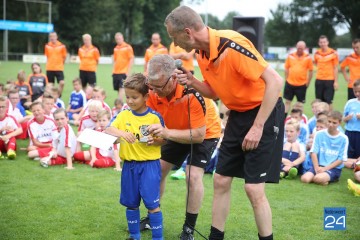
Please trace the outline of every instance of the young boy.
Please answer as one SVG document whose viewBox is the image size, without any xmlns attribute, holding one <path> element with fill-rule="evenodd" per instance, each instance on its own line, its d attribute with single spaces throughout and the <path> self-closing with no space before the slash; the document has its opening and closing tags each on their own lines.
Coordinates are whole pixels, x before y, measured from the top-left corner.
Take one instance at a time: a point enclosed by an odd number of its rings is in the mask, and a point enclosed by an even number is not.
<svg viewBox="0 0 360 240">
<path fill-rule="evenodd" d="M 48 156 L 53 147 L 52 144 L 53 140 L 57 137 L 58 133 L 56 125 L 53 119 L 47 116 L 45 116 L 43 107 L 41 102 L 35 101 L 30 105 L 30 109 L 32 112 L 34 117 L 28 123 L 28 131 L 30 140 L 28 150 L 28 157 L 39 161 L 38 157 L 42 158 Z"/>
<path fill-rule="evenodd" d="M 139 206 L 142 199 L 149 213 L 150 223 L 152 231 L 152 239 L 163 239 L 162 230 L 162 214 L 159 203 L 160 197 L 160 191 L 161 169 L 159 159 L 161 155 L 161 148 L 157 145 L 162 144 L 163 140 L 151 136 L 148 131 L 149 125 L 154 124 L 160 124 L 164 126 L 164 122 L 160 114 L 146 106 L 146 101 L 148 97 L 148 88 L 145 82 L 146 77 L 142 74 L 134 74 L 126 79 L 124 85 L 126 97 L 130 110 L 123 110 L 105 132 L 120 138 L 120 157 L 124 162 L 121 179 L 121 188 L 120 203 L 126 207 L 126 216 L 131 239 L 140 239 L 140 215 Z"/>
<path fill-rule="evenodd" d="M 342 119 L 342 114 L 337 111 L 331 111 L 328 116 L 328 129 L 321 130 L 317 132 L 314 138 L 313 146 L 310 151 L 313 167 L 301 177 L 301 181 L 305 183 L 313 182 L 322 185 L 326 185 L 332 182 L 338 181 L 340 177 L 342 169 L 344 165 L 343 162 L 347 160 L 348 139 L 346 135 L 342 133 L 337 129 L 340 124 Z"/>
<path fill-rule="evenodd" d="M 305 145 L 306 145 L 307 142 L 309 138 L 309 130 L 307 124 L 303 123 L 302 118 L 302 111 L 299 109 L 293 108 L 290 114 L 291 118 L 297 120 L 300 124 L 300 133 L 298 137 L 301 143 Z"/>
<path fill-rule="evenodd" d="M 351 99 L 346 102 L 344 109 L 344 115 L 343 119 L 345 123 L 345 129 L 346 129 L 345 133 L 348 137 L 349 141 L 348 157 L 348 161 L 346 161 L 345 166 L 349 168 L 354 168 L 358 158 L 360 157 L 360 79 L 354 82 L 353 87 L 353 91 L 356 98 Z"/>
<path fill-rule="evenodd" d="M 16 157 L 16 139 L 15 137 L 21 134 L 23 130 L 17 121 L 13 116 L 7 114 L 7 105 L 6 107 L 7 98 L 4 96 L 0 96 L 0 156 L 1 158 L 3 152 L 7 152 L 7 157 L 10 159 L 15 159 Z"/>
<path fill-rule="evenodd" d="M 118 98 L 116 99 L 115 99 L 114 103 L 114 107 L 112 109 L 112 114 L 113 118 L 115 115 L 116 117 L 118 113 L 122 111 L 124 104 L 122 100 L 123 99 Z"/>
<path fill-rule="evenodd" d="M 66 110 L 69 120 L 78 120 L 78 116 L 81 111 L 86 104 L 86 102 L 87 102 L 85 93 L 82 89 L 81 81 L 79 78 L 75 78 L 72 82 L 73 82 L 73 90 L 70 96 L 69 104 Z"/>
<path fill-rule="evenodd" d="M 42 98 L 42 103 L 44 111 L 44 114 L 48 117 L 52 119 L 54 119 L 53 116 L 53 114 L 58 107 L 55 104 L 55 100 L 53 96 L 47 93 L 45 93 Z"/>
<path fill-rule="evenodd" d="M 40 161 L 41 166 L 46 167 L 50 165 L 56 165 L 67 164 L 66 169 L 70 170 L 74 169 L 72 162 L 72 157 L 75 151 L 77 142 L 76 137 L 72 129 L 68 124 L 68 120 L 66 112 L 64 108 L 58 108 L 53 114 L 59 133 L 57 137 L 53 139 L 53 148 L 49 155 L 41 158 Z"/>
<path fill-rule="evenodd" d="M 51 93 L 54 99 L 55 103 L 55 104 L 57 107 L 58 108 L 64 108 L 65 110 L 65 105 L 63 100 L 60 97 L 60 91 L 58 87 L 52 86 L 51 89 Z"/>
<path fill-rule="evenodd" d="M 114 144 L 112 148 L 108 150 L 99 149 L 91 146 L 90 151 L 75 152 L 74 156 L 74 160 L 86 163 L 96 168 L 105 168 L 115 166 L 114 170 L 121 171 L 119 154 L 117 144 Z M 101 110 L 97 116 L 97 121 L 99 126 L 98 131 L 104 132 L 110 121 L 110 113 L 105 110 Z"/>
</svg>

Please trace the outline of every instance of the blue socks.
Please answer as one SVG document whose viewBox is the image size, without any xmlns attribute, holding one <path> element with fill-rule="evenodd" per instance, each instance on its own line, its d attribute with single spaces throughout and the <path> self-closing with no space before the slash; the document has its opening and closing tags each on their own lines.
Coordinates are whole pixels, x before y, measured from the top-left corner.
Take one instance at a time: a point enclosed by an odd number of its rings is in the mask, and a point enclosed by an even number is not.
<svg viewBox="0 0 360 240">
<path fill-rule="evenodd" d="M 140 233 L 140 213 L 139 209 L 131 209 L 127 208 L 126 211 L 126 217 L 127 219 L 129 232 L 131 237 L 137 240 L 139 240 L 141 236 Z"/>
<path fill-rule="evenodd" d="M 160 211 L 158 212 L 152 213 L 148 213 L 151 228 L 152 232 L 152 239 L 155 240 L 163 240 L 163 219 L 162 212 Z"/>
</svg>

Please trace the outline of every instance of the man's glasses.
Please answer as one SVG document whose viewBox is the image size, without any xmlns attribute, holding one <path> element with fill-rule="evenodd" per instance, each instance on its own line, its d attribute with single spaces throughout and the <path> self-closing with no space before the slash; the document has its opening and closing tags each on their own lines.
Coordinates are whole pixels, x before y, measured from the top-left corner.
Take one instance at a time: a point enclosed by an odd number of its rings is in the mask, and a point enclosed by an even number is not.
<svg viewBox="0 0 360 240">
<path fill-rule="evenodd" d="M 167 80 L 164 85 L 160 87 L 156 86 L 150 85 L 148 78 L 147 77 L 145 84 L 150 88 L 148 89 L 154 90 L 154 89 L 162 91 L 166 86 L 171 78 L 173 77 L 171 75 Z"/>
</svg>

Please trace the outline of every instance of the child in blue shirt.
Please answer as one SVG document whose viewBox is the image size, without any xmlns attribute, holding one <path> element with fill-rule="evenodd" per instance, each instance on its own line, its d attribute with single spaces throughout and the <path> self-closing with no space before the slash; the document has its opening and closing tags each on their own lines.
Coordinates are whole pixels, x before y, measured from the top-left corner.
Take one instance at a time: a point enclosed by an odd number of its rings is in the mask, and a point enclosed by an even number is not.
<svg viewBox="0 0 360 240">
<path fill-rule="evenodd" d="M 75 78 L 73 81 L 73 86 L 74 92 L 73 90 L 70 96 L 69 104 L 66 110 L 67 111 L 68 119 L 70 120 L 74 120 L 74 116 L 78 116 L 81 111 L 87 102 L 85 93 L 82 89 L 81 81 L 79 78 Z"/>
<path fill-rule="evenodd" d="M 161 144 L 165 143 L 161 138 L 153 138 L 147 129 L 153 124 L 160 124 L 164 127 L 164 122 L 160 114 L 148 107 L 146 103 L 148 96 L 148 87 L 145 83 L 147 78 L 141 73 L 130 76 L 126 79 L 124 84 L 126 99 L 130 109 L 124 110 L 119 113 L 116 118 L 104 132 L 120 138 L 120 158 L 124 161 L 121 179 L 121 188 L 120 203 L 126 207 L 126 215 L 130 237 L 129 239 L 139 240 L 141 238 L 140 231 L 140 213 L 139 209 L 140 201 L 143 200 L 145 206 L 148 210 L 153 240 L 163 240 L 163 220 L 159 202 L 160 200 L 160 191 L 161 169 L 160 164 L 161 148 Z"/>
<path fill-rule="evenodd" d="M 331 111 L 328 116 L 328 129 L 321 130 L 316 132 L 311 150 L 310 150 L 313 167 L 303 175 L 302 174 L 301 181 L 307 183 L 313 182 L 320 185 L 326 185 L 332 182 L 338 181 L 340 177 L 342 169 L 344 165 L 343 162 L 347 160 L 348 138 L 345 134 L 341 133 L 338 129 L 342 119 L 342 114 L 337 111 Z"/>
<path fill-rule="evenodd" d="M 344 108 L 344 115 L 343 119 L 345 123 L 345 129 L 346 129 L 345 133 L 348 137 L 349 141 L 348 156 L 349 160 L 345 162 L 345 166 L 349 168 L 354 168 L 354 166 L 360 156 L 360 78 L 354 82 L 353 87 L 354 95 L 357 97 L 347 101 Z"/>
</svg>

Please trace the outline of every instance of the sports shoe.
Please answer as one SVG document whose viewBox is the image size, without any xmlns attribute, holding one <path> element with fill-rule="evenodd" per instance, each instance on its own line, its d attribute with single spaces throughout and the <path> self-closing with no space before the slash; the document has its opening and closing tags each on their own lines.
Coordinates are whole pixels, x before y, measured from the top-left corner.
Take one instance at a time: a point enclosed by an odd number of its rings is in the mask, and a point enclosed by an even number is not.
<svg viewBox="0 0 360 240">
<path fill-rule="evenodd" d="M 193 229 L 192 229 L 186 225 L 184 225 L 183 228 L 183 230 L 180 235 L 180 239 L 183 240 L 194 240 L 194 238 L 193 233 L 194 233 Z"/>
<path fill-rule="evenodd" d="M 140 231 L 149 230 L 151 230 L 150 221 L 149 217 L 147 216 L 143 218 L 140 221 Z"/>
<path fill-rule="evenodd" d="M 283 171 L 281 171 L 280 174 L 280 179 L 284 178 L 286 175 L 287 174 Z"/>
<path fill-rule="evenodd" d="M 356 196 L 360 196 L 360 185 L 356 184 L 350 179 L 347 180 L 348 184 L 348 189 Z"/>
<path fill-rule="evenodd" d="M 8 159 L 11 159 L 12 160 L 16 158 L 16 152 L 14 150 L 10 149 L 7 151 L 7 155 Z"/>
<path fill-rule="evenodd" d="M 32 159 L 35 161 L 39 161 L 40 159 L 40 157 L 36 157 Z"/>
<path fill-rule="evenodd" d="M 48 161 L 40 161 L 40 165 L 45 168 L 48 168 Z"/>
<path fill-rule="evenodd" d="M 295 179 L 297 177 L 298 171 L 296 168 L 292 167 L 292 169 L 291 167 L 288 173 L 288 177 L 287 175 L 286 179 Z"/>
<path fill-rule="evenodd" d="M 185 171 L 181 168 L 179 169 L 174 173 L 171 175 L 171 179 L 178 180 L 183 179 L 187 178 L 186 177 Z"/>
</svg>

